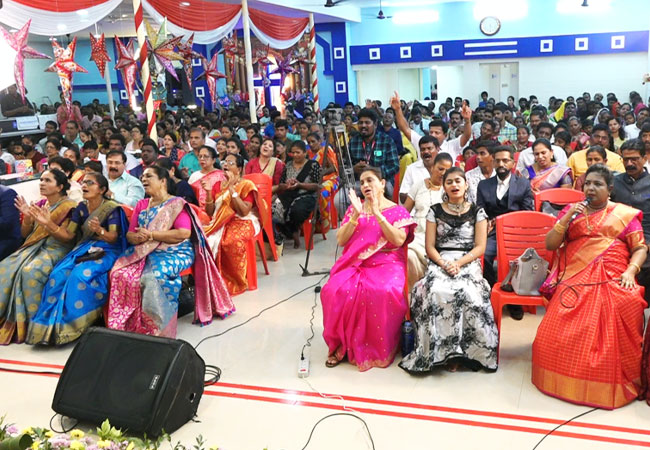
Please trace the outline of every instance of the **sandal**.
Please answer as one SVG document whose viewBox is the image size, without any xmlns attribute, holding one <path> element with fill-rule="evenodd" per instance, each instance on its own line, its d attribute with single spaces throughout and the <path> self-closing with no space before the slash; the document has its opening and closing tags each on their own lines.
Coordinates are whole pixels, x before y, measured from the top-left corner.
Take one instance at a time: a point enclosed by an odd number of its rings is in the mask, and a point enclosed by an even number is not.
<svg viewBox="0 0 650 450">
<path fill-rule="evenodd" d="M 336 367 L 339 363 L 340 365 L 341 360 L 340 360 L 334 355 L 330 355 L 332 356 L 329 356 L 325 363 L 326 367 L 331 368 Z"/>
</svg>

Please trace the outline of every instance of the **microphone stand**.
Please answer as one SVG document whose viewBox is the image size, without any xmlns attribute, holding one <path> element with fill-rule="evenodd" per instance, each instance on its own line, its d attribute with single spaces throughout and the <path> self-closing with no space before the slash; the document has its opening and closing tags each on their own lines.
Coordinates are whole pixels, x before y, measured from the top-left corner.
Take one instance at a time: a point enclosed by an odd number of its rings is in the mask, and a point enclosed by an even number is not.
<svg viewBox="0 0 650 450">
<path fill-rule="evenodd" d="M 303 267 L 300 263 L 299 266 L 302 270 L 302 275 L 303 277 L 319 275 L 325 275 L 330 273 L 330 270 L 311 272 L 308 270 L 308 266 L 312 247 L 313 247 L 314 235 L 316 231 L 316 224 L 320 218 L 319 202 L 317 197 L 315 206 L 314 210 L 312 214 L 311 227 L 311 231 L 309 236 L 306 236 L 307 240 L 307 250 L 306 259 Z"/>
</svg>

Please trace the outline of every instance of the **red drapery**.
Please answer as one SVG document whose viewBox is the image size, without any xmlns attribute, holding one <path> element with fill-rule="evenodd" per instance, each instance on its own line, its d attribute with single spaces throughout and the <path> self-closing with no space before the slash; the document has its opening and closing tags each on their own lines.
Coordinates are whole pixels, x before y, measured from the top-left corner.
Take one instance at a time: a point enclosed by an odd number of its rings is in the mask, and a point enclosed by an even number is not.
<svg viewBox="0 0 650 450">
<path fill-rule="evenodd" d="M 191 0 L 190 6 L 179 6 L 179 0 L 148 0 L 158 13 L 167 18 L 173 24 L 190 31 L 206 31 L 215 29 L 220 27 L 234 19 L 241 10 L 241 5 L 235 4 L 225 4 L 202 0 Z"/>
<path fill-rule="evenodd" d="M 14 2 L 22 5 L 42 10 L 56 12 L 72 12 L 97 6 L 108 2 L 110 0 L 13 0 Z"/>
<path fill-rule="evenodd" d="M 249 14 L 250 19 L 258 29 L 268 36 L 276 40 L 285 41 L 296 38 L 304 32 L 309 23 L 309 18 L 289 18 L 269 13 L 255 9 L 250 9 Z"/>
</svg>

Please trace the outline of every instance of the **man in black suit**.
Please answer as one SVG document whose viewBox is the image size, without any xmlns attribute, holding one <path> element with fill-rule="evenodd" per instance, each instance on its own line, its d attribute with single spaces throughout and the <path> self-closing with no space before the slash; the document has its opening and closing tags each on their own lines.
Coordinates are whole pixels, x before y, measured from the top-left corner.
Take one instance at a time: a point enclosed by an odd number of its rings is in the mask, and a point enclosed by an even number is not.
<svg viewBox="0 0 650 450">
<path fill-rule="evenodd" d="M 496 275 L 493 264 L 497 251 L 495 220 L 500 215 L 515 211 L 534 209 L 534 200 L 529 181 L 512 173 L 514 165 L 514 150 L 508 146 L 500 146 L 495 149 L 493 158 L 496 176 L 479 182 L 477 190 L 477 206 L 484 209 L 489 219 L 487 244 L 484 256 L 484 276 L 492 287 L 496 282 Z M 515 320 L 521 320 L 523 313 L 521 306 L 515 305 L 507 305 L 511 315 Z"/>
</svg>

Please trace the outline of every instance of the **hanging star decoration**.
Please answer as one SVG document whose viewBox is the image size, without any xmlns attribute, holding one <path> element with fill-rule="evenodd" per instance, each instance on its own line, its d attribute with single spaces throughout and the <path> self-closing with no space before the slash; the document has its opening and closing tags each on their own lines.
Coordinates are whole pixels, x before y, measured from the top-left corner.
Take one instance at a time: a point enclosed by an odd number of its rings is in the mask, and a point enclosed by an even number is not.
<svg viewBox="0 0 650 450">
<path fill-rule="evenodd" d="M 0 34 L 6 42 L 16 53 L 14 61 L 14 78 L 18 89 L 24 104 L 25 100 L 24 69 L 24 59 L 52 59 L 48 56 L 35 50 L 27 45 L 28 35 L 31 19 L 20 29 L 14 33 L 9 32 L 0 26 Z"/>
<path fill-rule="evenodd" d="M 162 68 L 172 75 L 178 81 L 178 77 L 171 61 L 183 61 L 183 56 L 174 50 L 180 43 L 182 36 L 174 37 L 167 40 L 166 17 L 157 31 L 152 27 L 146 19 L 144 20 L 146 29 L 149 55 L 151 61 L 155 61 L 155 71 L 153 71 L 155 75 L 162 72 Z"/>
<path fill-rule="evenodd" d="M 204 71 L 196 80 L 205 79 L 208 85 L 209 93 L 211 97 L 213 108 L 215 108 L 217 103 L 217 91 L 216 86 L 218 79 L 227 77 L 224 74 L 218 71 L 217 67 L 218 59 L 218 53 L 215 53 L 209 62 L 205 59 L 202 60 Z"/>
<path fill-rule="evenodd" d="M 268 87 L 270 85 L 270 81 L 267 75 L 267 67 L 273 64 L 272 57 L 275 61 L 274 55 L 275 51 L 271 50 L 269 45 L 268 45 L 264 47 L 256 47 L 253 52 L 253 59 L 252 61 L 253 65 L 257 64 L 258 68 L 259 76 L 262 78 L 264 87 Z"/>
<path fill-rule="evenodd" d="M 131 102 L 133 97 L 137 68 L 137 58 L 135 54 L 133 39 L 129 39 L 128 43 L 124 45 L 119 38 L 115 35 L 115 41 L 117 45 L 118 59 L 115 66 L 116 70 L 120 70 L 126 89 L 129 102 Z"/>
<path fill-rule="evenodd" d="M 231 37 L 224 38 L 222 42 L 222 50 L 228 62 L 230 71 L 231 83 L 234 83 L 235 79 L 235 61 L 237 56 L 243 56 L 243 51 L 239 44 L 235 33 L 233 33 Z"/>
<path fill-rule="evenodd" d="M 280 88 L 282 93 L 284 86 L 284 84 L 287 75 L 295 73 L 298 73 L 298 70 L 292 67 L 293 60 L 291 52 L 285 57 L 276 59 L 276 68 L 270 73 L 274 74 L 279 73 L 280 75 Z"/>
<path fill-rule="evenodd" d="M 90 61 L 94 61 L 103 79 L 105 74 L 106 63 L 111 60 L 106 49 L 105 38 L 103 32 L 100 37 L 96 37 L 90 32 L 90 36 L 91 52 Z"/>
<path fill-rule="evenodd" d="M 203 56 L 199 53 L 193 50 L 192 46 L 194 38 L 194 32 L 187 40 L 186 42 L 179 42 L 178 46 L 178 50 L 179 54 L 183 57 L 182 62 L 189 88 L 191 89 L 193 84 L 193 67 L 192 60 L 198 58 L 203 59 Z"/>
<path fill-rule="evenodd" d="M 87 73 L 86 69 L 77 64 L 74 60 L 77 39 L 75 36 L 65 50 L 56 40 L 52 40 L 53 49 L 55 60 L 45 71 L 48 72 L 56 72 L 59 78 L 62 92 L 69 114 L 71 114 L 72 108 L 72 81 L 74 72 Z"/>
</svg>

